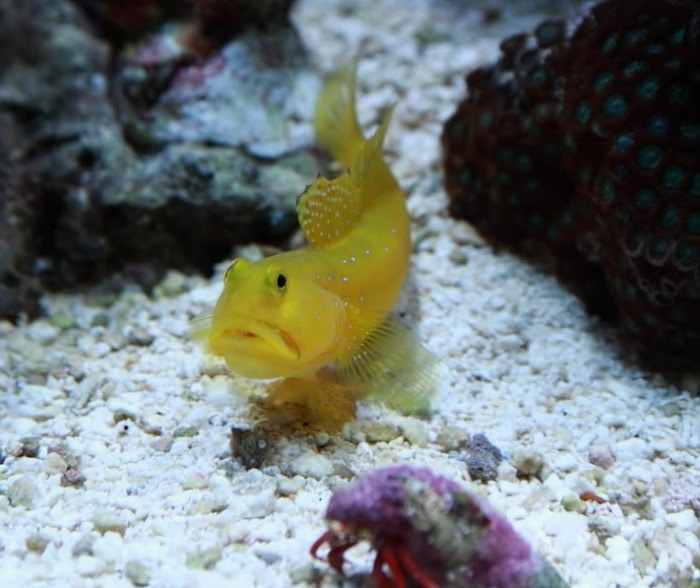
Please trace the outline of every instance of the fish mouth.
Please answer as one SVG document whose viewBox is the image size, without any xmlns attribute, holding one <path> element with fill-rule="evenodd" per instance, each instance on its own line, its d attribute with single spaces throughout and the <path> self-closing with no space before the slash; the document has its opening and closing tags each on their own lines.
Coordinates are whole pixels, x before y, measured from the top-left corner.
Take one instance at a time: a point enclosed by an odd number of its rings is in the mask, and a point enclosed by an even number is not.
<svg viewBox="0 0 700 588">
<path fill-rule="evenodd" d="M 299 359 L 301 355 L 300 349 L 292 336 L 286 331 L 266 321 L 247 319 L 238 323 L 236 327 L 223 329 L 218 333 L 214 335 L 213 339 L 228 343 L 234 341 L 242 347 L 247 348 L 253 347 L 274 349 L 276 355 L 295 361 Z"/>
</svg>

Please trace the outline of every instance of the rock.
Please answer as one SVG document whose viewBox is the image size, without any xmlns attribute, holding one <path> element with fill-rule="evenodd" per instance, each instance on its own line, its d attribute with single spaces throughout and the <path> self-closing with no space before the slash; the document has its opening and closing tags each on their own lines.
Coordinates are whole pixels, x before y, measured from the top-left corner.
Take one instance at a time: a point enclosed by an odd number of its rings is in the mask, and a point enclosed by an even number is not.
<svg viewBox="0 0 700 588">
<path fill-rule="evenodd" d="M 124 575 L 136 586 L 147 586 L 150 582 L 150 573 L 144 564 L 137 560 L 128 560 L 124 567 Z"/>
<path fill-rule="evenodd" d="M 30 0 L 5 3 L 0 24 L 0 257 L 0 316 L 15 318 L 22 312 L 38 313 L 37 298 L 44 287 L 75 287 L 121 271 L 113 284 L 118 287 L 125 277 L 151 289 L 169 269 L 209 274 L 213 264 L 227 257 L 235 243 L 284 240 L 296 227 L 295 199 L 317 172 L 317 162 L 308 149 L 313 140 L 310 119 L 320 80 L 310 67 L 303 46 L 286 17 L 292 2 L 236 2 L 237 19 L 221 20 L 216 15 L 230 15 L 230 2 L 162 2 L 154 0 L 139 3 L 58 0 L 52 3 Z M 134 337 L 132 344 L 148 344 L 148 337 Z M 157 8 L 158 17 L 149 16 L 148 6 Z M 273 15 L 261 27 L 261 15 Z"/>
<path fill-rule="evenodd" d="M 22 476 L 11 484 L 7 491 L 7 497 L 11 506 L 18 507 L 32 508 L 35 502 L 40 495 L 39 489 L 28 476 Z"/>
</svg>

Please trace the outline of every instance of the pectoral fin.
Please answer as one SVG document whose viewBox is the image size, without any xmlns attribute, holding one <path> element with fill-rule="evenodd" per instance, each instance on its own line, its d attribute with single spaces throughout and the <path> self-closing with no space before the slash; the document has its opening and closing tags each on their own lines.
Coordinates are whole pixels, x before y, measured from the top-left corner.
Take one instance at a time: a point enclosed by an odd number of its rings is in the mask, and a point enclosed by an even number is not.
<svg viewBox="0 0 700 588">
<path fill-rule="evenodd" d="M 391 315 L 377 328 L 367 336 L 358 349 L 349 357 L 339 362 L 338 370 L 343 378 L 359 381 L 368 392 L 369 396 L 389 407 L 404 413 L 417 414 L 429 412 L 431 399 L 435 391 L 438 379 L 439 363 L 436 357 L 423 347 L 411 333 Z"/>
</svg>

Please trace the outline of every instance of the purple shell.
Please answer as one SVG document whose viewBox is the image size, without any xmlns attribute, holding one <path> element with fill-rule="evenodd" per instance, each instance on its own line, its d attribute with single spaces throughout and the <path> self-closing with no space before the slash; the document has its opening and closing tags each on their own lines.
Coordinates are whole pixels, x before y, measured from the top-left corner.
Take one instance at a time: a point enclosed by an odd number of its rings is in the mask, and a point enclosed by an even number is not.
<svg viewBox="0 0 700 588">
<path fill-rule="evenodd" d="M 506 519 L 494 511 L 486 501 L 468 492 L 458 484 L 424 468 L 405 465 L 381 468 L 354 483 L 335 492 L 331 498 L 327 511 L 327 519 L 341 523 L 351 531 L 369 531 L 376 549 L 389 545 L 401 551 L 438 585 L 502 588 L 538 588 L 567 586 L 556 572 L 537 555 L 523 538 L 515 532 Z"/>
</svg>

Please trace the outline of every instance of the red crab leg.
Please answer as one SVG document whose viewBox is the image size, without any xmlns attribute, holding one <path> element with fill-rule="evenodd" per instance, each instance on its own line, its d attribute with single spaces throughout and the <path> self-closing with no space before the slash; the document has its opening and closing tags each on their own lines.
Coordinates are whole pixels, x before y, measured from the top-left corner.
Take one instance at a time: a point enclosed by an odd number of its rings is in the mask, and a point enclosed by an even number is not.
<svg viewBox="0 0 700 588">
<path fill-rule="evenodd" d="M 406 588 L 403 571 L 401 567 L 400 558 L 397 557 L 396 548 L 392 545 L 384 543 L 377 549 L 377 553 L 372 570 L 372 576 L 377 586 L 381 588 Z M 386 576 L 382 568 L 385 563 L 391 573 L 391 577 Z"/>
</svg>

